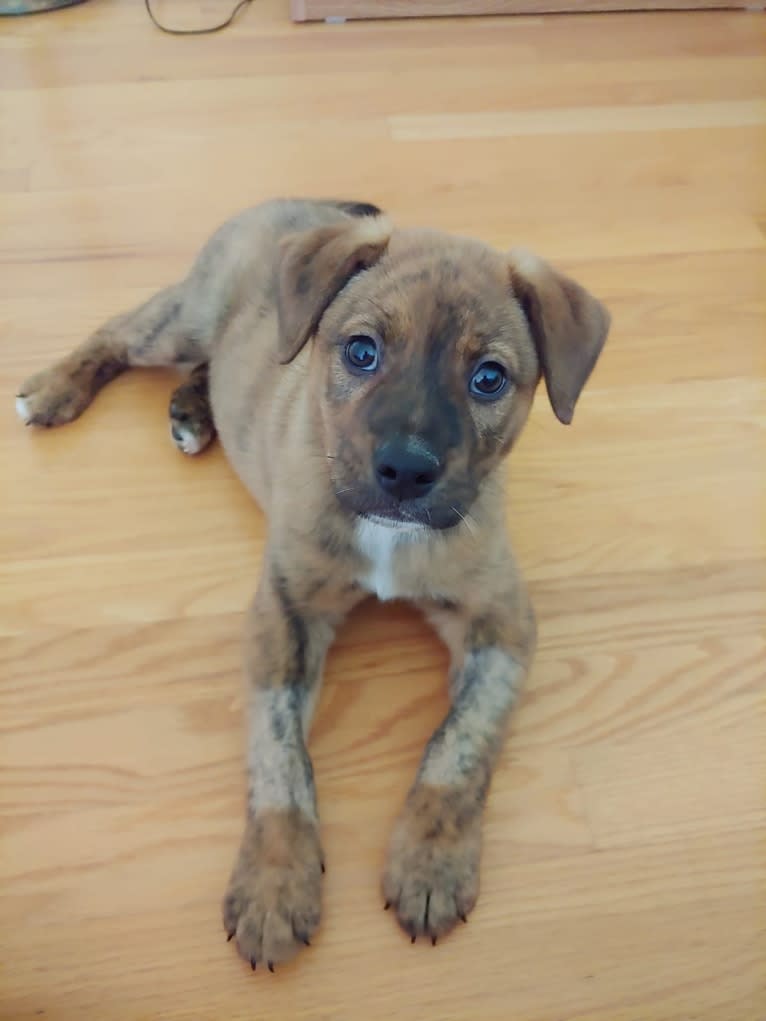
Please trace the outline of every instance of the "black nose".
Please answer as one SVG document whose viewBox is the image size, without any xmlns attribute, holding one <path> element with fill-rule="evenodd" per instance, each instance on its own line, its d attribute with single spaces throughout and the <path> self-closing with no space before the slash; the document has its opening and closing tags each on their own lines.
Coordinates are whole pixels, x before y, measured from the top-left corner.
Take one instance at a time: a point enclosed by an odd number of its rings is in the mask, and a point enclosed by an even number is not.
<svg viewBox="0 0 766 1021">
<path fill-rule="evenodd" d="M 442 472 L 442 466 L 434 453 L 417 438 L 398 438 L 386 441 L 376 451 L 373 459 L 375 475 L 380 486 L 385 492 L 400 500 L 414 499 L 425 496 L 434 486 Z"/>
</svg>

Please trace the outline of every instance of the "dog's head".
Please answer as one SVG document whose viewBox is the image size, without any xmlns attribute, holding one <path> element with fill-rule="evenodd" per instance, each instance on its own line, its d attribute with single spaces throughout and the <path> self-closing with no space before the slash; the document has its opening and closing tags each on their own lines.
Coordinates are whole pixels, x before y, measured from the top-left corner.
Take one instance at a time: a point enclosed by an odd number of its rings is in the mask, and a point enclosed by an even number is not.
<svg viewBox="0 0 766 1021">
<path fill-rule="evenodd" d="M 415 522 L 443 530 L 456 524 L 469 512 L 483 481 L 512 447 L 526 420 L 539 378 L 544 377 L 553 411 L 562 422 L 570 423 L 576 402 L 604 345 L 609 325 L 608 311 L 579 285 L 527 252 L 498 253 L 478 242 L 427 231 L 393 230 L 384 218 L 370 218 L 310 231 L 287 240 L 278 274 L 282 362 L 289 362 L 313 335 L 311 385 L 317 386 L 324 446 L 335 491 L 341 504 L 352 513 L 393 522 Z"/>
</svg>

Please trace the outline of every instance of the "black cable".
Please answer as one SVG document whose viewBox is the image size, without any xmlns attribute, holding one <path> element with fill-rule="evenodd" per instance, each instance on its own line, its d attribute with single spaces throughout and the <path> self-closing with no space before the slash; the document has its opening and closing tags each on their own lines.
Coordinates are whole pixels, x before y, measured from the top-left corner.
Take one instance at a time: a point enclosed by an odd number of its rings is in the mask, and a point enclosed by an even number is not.
<svg viewBox="0 0 766 1021">
<path fill-rule="evenodd" d="M 220 23 L 209 27 L 193 29 L 177 29 L 166 26 L 159 22 L 155 16 L 149 0 L 145 0 L 145 4 L 146 10 L 153 24 L 164 33 L 176 35 L 201 35 L 217 32 L 225 28 L 231 24 L 241 9 L 250 4 L 253 0 L 240 0 L 232 10 L 227 19 Z"/>
</svg>

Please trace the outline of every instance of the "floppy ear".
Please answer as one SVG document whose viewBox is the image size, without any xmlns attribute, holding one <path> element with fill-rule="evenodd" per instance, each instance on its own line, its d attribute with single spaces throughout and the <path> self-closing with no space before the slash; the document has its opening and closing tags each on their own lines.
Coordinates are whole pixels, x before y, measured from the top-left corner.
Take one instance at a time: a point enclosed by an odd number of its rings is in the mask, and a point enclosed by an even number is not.
<svg viewBox="0 0 766 1021">
<path fill-rule="evenodd" d="M 281 364 L 289 363 L 298 353 L 316 329 L 322 316 L 337 294 L 356 273 L 375 264 L 387 248 L 392 226 L 382 217 L 370 217 L 336 225 L 318 228 L 288 237 L 284 243 L 279 271 L 277 300 L 280 331 L 279 359 Z"/>
<path fill-rule="evenodd" d="M 610 316 L 605 307 L 576 282 L 558 272 L 540 258 L 526 251 L 514 250 L 509 255 L 513 290 L 525 313 L 538 354 L 550 402 L 557 417 L 564 424 L 571 423 L 576 402 L 602 350 L 609 330 Z"/>
</svg>

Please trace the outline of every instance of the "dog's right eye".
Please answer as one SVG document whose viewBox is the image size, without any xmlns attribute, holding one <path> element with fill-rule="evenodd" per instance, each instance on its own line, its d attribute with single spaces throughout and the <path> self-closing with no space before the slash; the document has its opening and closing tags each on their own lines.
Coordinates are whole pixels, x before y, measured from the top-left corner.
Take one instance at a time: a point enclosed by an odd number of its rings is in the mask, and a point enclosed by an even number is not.
<svg viewBox="0 0 766 1021">
<path fill-rule="evenodd" d="M 344 356 L 347 363 L 351 368 L 357 371 L 372 372 L 377 369 L 379 362 L 379 352 L 377 342 L 372 338 L 367 336 L 359 335 L 351 338 L 347 343 L 344 350 Z"/>
</svg>

